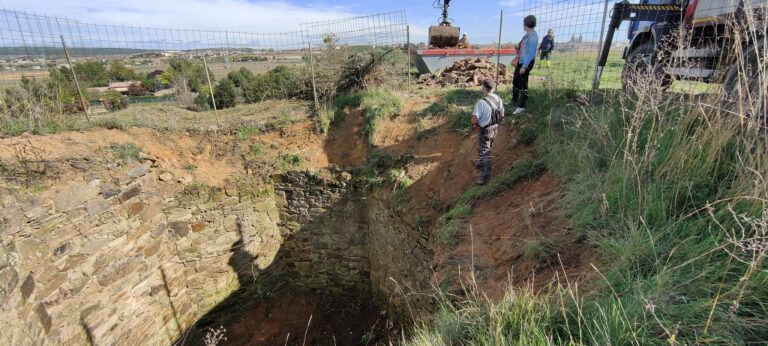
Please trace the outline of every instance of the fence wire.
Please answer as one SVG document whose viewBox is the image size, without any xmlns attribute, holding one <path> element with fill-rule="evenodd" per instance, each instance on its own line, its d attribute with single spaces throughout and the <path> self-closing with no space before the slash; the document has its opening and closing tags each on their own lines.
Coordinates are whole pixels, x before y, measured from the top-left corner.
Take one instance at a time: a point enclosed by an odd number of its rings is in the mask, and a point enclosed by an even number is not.
<svg viewBox="0 0 768 346">
<path fill-rule="evenodd" d="M 549 61 L 543 60 L 541 54 L 537 57 L 537 68 L 531 73 L 535 78 L 555 86 L 586 90 L 591 88 L 598 57 L 610 23 L 612 11 L 618 0 L 524 0 L 522 15 L 533 14 L 538 20 L 537 31 L 541 40 L 551 31 L 553 32 L 555 48 L 549 56 Z M 745 16 L 756 13 L 751 9 L 765 6 L 766 0 L 727 0 L 725 1 L 699 1 L 691 23 L 680 23 L 667 39 L 674 41 L 677 46 L 689 46 L 701 37 L 690 29 L 700 24 L 716 26 L 706 21 L 715 21 L 732 16 L 740 9 L 744 9 Z M 621 76 L 625 63 L 623 56 L 624 51 L 630 44 L 633 37 L 650 32 L 652 23 L 665 22 L 664 14 L 658 14 L 643 21 L 623 21 L 614 36 L 600 85 L 604 89 L 617 89 L 621 87 Z M 686 92 L 711 92 L 717 90 L 717 85 L 700 83 L 704 79 L 688 78 L 672 82 L 672 90 Z M 679 60 L 676 56 L 667 57 L 664 68 L 669 72 L 680 72 L 669 69 L 684 69 L 699 63 L 693 59 Z M 679 5 L 684 2 L 665 0 L 634 0 L 631 4 L 664 5 Z M 724 37 L 709 37 L 715 43 Z M 705 67 L 714 71 L 713 65 Z M 731 32 L 720 33 L 730 36 Z M 683 27 L 687 30 L 676 30 Z"/>
<path fill-rule="evenodd" d="M 543 81 L 557 87 L 565 87 L 585 90 L 591 88 L 599 51 L 610 19 L 610 9 L 616 1 L 610 0 L 525 0 L 523 4 L 523 14 L 537 16 L 537 31 L 540 41 L 552 30 L 555 47 L 547 60 L 542 59 L 541 52 L 537 55 L 536 67 L 532 72 L 532 79 Z M 627 43 L 627 27 L 625 24 L 614 40 L 602 81 L 603 88 L 617 88 L 621 86 L 620 72 L 623 65 L 621 55 Z"/>
<path fill-rule="evenodd" d="M 220 80 L 232 72 L 244 69 L 258 75 L 282 65 L 299 67 L 301 71 L 311 65 L 309 57 L 333 50 L 361 54 L 390 52 L 383 59 L 393 77 L 406 79 L 408 63 L 401 49 L 407 43 L 407 23 L 404 11 L 328 21 L 298 24 L 295 32 L 273 33 L 256 33 L 233 31 L 214 31 L 106 25 L 83 22 L 79 20 L 3 9 L 0 13 L 0 90 L 20 85 L 22 77 L 44 80 L 58 73 L 60 78 L 69 78 L 69 64 L 64 48 L 65 43 L 70 58 L 88 99 L 94 105 L 98 104 L 97 95 L 107 89 L 124 90 L 125 86 L 118 83 L 143 82 L 150 94 L 164 99 L 171 93 L 178 93 L 180 88 L 187 92 L 201 92 L 206 81 L 201 68 L 192 68 L 187 65 L 203 65 L 203 57 L 213 81 Z M 183 83 L 173 83 L 166 72 L 171 69 L 171 62 L 177 62 L 177 70 L 185 70 L 171 77 L 183 79 Z M 191 64 L 178 65 L 181 60 Z M 171 90 L 174 84 L 183 86 Z M 314 66 L 322 71 L 324 66 Z M 309 54 L 311 47 L 316 54 Z"/>
</svg>

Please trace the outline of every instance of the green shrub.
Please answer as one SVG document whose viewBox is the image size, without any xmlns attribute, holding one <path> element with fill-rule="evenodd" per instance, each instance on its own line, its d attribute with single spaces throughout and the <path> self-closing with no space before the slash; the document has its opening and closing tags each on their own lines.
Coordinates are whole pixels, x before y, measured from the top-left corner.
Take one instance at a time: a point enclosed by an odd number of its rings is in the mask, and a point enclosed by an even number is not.
<svg viewBox="0 0 768 346">
<path fill-rule="evenodd" d="M 241 67 L 239 70 L 233 71 L 228 74 L 227 78 L 233 83 L 235 87 L 239 88 L 251 80 L 255 78 L 255 75 L 251 71 L 244 67 Z"/>
<path fill-rule="evenodd" d="M 249 154 L 253 156 L 261 156 L 265 153 L 264 152 L 265 149 L 263 145 L 256 143 L 257 144 L 252 144 L 249 148 Z"/>
<path fill-rule="evenodd" d="M 278 167 L 280 170 L 287 171 L 301 166 L 304 160 L 300 154 L 296 153 L 297 154 L 280 154 L 278 157 Z"/>
<path fill-rule="evenodd" d="M 126 125 L 122 122 L 115 118 L 107 118 L 105 119 L 100 119 L 92 122 L 92 126 L 113 130 L 111 129 L 122 130 L 126 130 Z"/>
<path fill-rule="evenodd" d="M 247 139 L 256 134 L 263 133 L 262 129 L 259 125 L 255 124 L 247 125 L 242 126 L 236 130 L 235 134 L 238 140 L 243 140 Z"/>
<path fill-rule="evenodd" d="M 241 86 L 243 97 L 247 103 L 257 103 L 269 99 L 286 99 L 307 96 L 308 90 L 303 75 L 295 68 L 284 66 L 278 66 L 272 70 L 245 81 Z"/>
<path fill-rule="evenodd" d="M 212 99 L 210 91 L 208 88 L 206 88 L 199 91 L 198 95 L 194 98 L 195 111 L 206 111 L 212 109 Z"/>
<path fill-rule="evenodd" d="M 105 94 L 101 101 L 104 107 L 109 111 L 115 111 L 127 108 L 128 106 L 128 99 L 124 96 L 117 92 L 113 90 L 108 90 Z"/>
<path fill-rule="evenodd" d="M 214 90 L 214 95 L 217 109 L 223 109 L 230 108 L 234 107 L 237 95 L 237 91 L 234 84 L 231 80 L 227 79 L 222 79 L 216 86 Z"/>
</svg>

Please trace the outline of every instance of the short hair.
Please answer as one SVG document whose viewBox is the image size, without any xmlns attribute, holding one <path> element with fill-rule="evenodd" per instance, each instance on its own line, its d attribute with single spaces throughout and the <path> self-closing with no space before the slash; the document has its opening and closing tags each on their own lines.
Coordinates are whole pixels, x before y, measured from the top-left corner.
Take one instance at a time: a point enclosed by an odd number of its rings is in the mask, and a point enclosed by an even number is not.
<svg viewBox="0 0 768 346">
<path fill-rule="evenodd" d="M 482 81 L 482 85 L 485 90 L 492 91 L 496 86 L 495 80 L 492 78 L 488 78 Z"/>
<path fill-rule="evenodd" d="M 537 20 L 535 16 L 533 15 L 529 15 L 524 18 L 524 25 L 527 27 L 531 28 L 535 28 L 537 23 Z"/>
</svg>

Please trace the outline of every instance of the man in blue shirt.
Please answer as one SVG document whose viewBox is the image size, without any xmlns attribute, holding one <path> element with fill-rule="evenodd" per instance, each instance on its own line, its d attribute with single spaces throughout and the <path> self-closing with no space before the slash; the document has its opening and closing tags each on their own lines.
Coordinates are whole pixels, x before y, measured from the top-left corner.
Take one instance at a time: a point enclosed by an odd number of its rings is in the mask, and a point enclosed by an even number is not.
<svg viewBox="0 0 768 346">
<path fill-rule="evenodd" d="M 520 43 L 518 56 L 513 63 L 515 70 L 513 81 L 513 102 L 517 104 L 517 108 L 512 114 L 517 115 L 525 111 L 528 98 L 528 91 L 530 72 L 534 66 L 537 50 L 538 40 L 538 36 L 535 30 L 537 20 L 535 16 L 530 15 L 524 18 L 524 29 L 526 33 Z"/>
</svg>

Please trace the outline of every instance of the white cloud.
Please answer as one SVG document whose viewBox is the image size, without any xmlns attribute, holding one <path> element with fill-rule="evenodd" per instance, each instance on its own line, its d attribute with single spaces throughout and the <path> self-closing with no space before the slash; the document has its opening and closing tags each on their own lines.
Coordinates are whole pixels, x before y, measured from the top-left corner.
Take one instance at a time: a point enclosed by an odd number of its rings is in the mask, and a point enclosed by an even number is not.
<svg viewBox="0 0 768 346">
<path fill-rule="evenodd" d="M 130 1 L 120 0 L 82 0 L 66 1 L 66 5 L 59 0 L 34 0 L 21 3 L 7 0 L 0 0 L 0 7 L 62 17 L 67 17 L 90 23 L 102 24 L 168 28 L 220 30 L 267 33 L 294 31 L 299 30 L 299 23 L 336 19 L 355 15 L 350 9 L 341 6 L 327 7 L 298 6 L 282 1 L 208 0 L 134 0 Z"/>
</svg>

